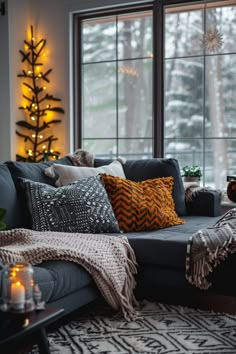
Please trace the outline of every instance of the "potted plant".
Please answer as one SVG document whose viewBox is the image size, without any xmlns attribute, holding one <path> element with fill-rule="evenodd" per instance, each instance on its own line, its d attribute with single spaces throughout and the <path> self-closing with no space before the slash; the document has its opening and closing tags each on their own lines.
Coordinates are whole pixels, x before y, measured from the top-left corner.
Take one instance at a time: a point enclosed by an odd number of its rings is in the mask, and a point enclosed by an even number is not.
<svg viewBox="0 0 236 354">
<path fill-rule="evenodd" d="M 199 182 L 202 175 L 200 167 L 196 165 L 192 165 L 194 166 L 184 166 L 182 170 L 181 176 L 182 176 L 185 182 Z"/>
</svg>

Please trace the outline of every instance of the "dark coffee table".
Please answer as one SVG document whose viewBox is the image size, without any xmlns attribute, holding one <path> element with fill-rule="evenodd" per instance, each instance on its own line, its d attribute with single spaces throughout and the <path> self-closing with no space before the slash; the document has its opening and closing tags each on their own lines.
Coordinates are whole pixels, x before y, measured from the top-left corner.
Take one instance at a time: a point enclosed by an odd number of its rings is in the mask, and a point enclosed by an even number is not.
<svg viewBox="0 0 236 354">
<path fill-rule="evenodd" d="M 49 307 L 39 312 L 33 312 L 23 318 L 18 315 L 14 315 L 6 313 L 1 313 L 0 322 L 0 353 L 12 353 L 23 346 L 25 346 L 30 343 L 31 344 L 37 344 L 39 348 L 39 352 L 42 354 L 49 354 L 50 352 L 48 342 L 47 335 L 45 327 L 54 322 L 60 317 L 64 311 L 63 309 L 49 308 Z"/>
</svg>

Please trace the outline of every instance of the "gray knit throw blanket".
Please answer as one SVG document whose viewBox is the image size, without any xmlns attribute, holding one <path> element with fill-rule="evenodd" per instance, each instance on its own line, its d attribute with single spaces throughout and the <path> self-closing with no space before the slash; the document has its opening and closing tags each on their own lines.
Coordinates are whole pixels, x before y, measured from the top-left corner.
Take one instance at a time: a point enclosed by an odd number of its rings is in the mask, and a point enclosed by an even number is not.
<svg viewBox="0 0 236 354">
<path fill-rule="evenodd" d="M 211 282 L 208 279 L 209 274 L 221 263 L 226 259 L 228 255 L 234 253 L 236 250 L 236 208 L 234 208 L 224 214 L 213 227 L 200 230 L 191 237 L 190 238 L 187 246 L 186 267 L 186 279 L 192 284 L 201 289 L 207 289 L 211 286 Z"/>
<path fill-rule="evenodd" d="M 133 290 L 135 286 L 134 274 L 137 274 L 135 255 L 125 236 L 120 237 L 100 234 L 87 234 L 75 233 L 53 232 L 49 231 L 43 232 L 26 229 L 12 229 L 14 230 L 0 231 L 0 260 L 4 263 L 27 262 L 33 265 L 37 264 L 50 260 L 64 260 L 77 263 L 84 267 L 91 275 L 96 283 L 106 301 L 116 310 L 121 309 L 126 319 L 130 320 L 135 318 L 136 312 L 134 307 L 137 303 L 133 294 Z"/>
<path fill-rule="evenodd" d="M 66 156 L 69 157 L 72 162 L 73 165 L 82 167 L 84 166 L 89 167 L 93 167 L 94 165 L 94 155 L 89 152 L 85 150 L 79 149 L 73 153 Z"/>
</svg>

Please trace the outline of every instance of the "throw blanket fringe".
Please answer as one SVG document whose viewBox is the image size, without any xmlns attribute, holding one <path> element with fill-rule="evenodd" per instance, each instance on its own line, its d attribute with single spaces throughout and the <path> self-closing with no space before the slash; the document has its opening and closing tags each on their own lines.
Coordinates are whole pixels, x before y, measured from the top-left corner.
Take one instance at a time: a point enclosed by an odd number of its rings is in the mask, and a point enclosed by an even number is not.
<svg viewBox="0 0 236 354">
<path fill-rule="evenodd" d="M 189 282 L 190 283 L 201 289 L 207 289 L 211 286 L 211 282 L 209 281 L 208 277 L 213 270 L 227 258 L 229 254 L 236 252 L 236 207 L 224 214 L 222 218 L 211 228 L 200 230 L 191 237 L 190 238 L 187 245 L 186 266 L 186 277 Z"/>
<path fill-rule="evenodd" d="M 127 320 L 132 320 L 136 318 L 136 311 L 134 307 L 137 303 L 134 296 L 133 291 L 136 284 L 134 276 L 137 272 L 135 255 L 125 236 L 120 237 L 116 236 L 97 234 L 87 234 L 75 233 L 53 232 L 48 231 L 43 232 L 25 229 L 14 229 L 6 231 L 0 231 L 0 259 L 3 263 L 26 262 L 35 265 L 48 260 L 62 260 L 74 262 L 81 265 L 90 273 L 106 301 L 116 310 L 121 309 L 124 315 Z"/>
</svg>

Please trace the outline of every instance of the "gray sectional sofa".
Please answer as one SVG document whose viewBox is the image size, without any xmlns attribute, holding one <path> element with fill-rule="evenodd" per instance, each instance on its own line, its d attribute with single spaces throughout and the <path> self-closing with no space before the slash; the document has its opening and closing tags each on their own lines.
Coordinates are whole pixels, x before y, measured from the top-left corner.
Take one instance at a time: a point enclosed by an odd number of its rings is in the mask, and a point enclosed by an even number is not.
<svg viewBox="0 0 236 354">
<path fill-rule="evenodd" d="M 138 297 L 152 298 L 158 299 L 159 294 L 191 291 L 197 293 L 201 291 L 190 286 L 185 278 L 185 265 L 186 247 L 189 237 L 200 228 L 212 226 L 218 219 L 221 212 L 220 207 L 220 194 L 212 190 L 203 191 L 197 194 L 187 206 L 185 202 L 185 193 L 177 160 L 172 159 L 150 159 L 146 160 L 127 161 L 123 166 L 126 178 L 136 181 L 145 180 L 151 178 L 170 176 L 174 176 L 174 187 L 173 196 L 177 213 L 187 222 L 183 225 L 179 225 L 153 231 L 147 231 L 136 233 L 126 233 L 128 239 L 135 252 L 138 264 L 137 286 L 136 293 Z M 76 264 L 64 261 L 48 261 L 34 267 L 35 282 L 39 284 L 46 302 L 52 305 L 65 308 L 65 314 L 73 311 L 101 296 L 88 272 Z M 18 176 L 47 184 L 53 184 L 53 180 L 44 175 L 44 169 L 53 162 L 29 163 L 8 161 L 0 165 L 0 207 L 7 209 L 6 220 L 9 229 L 20 227 L 31 228 L 31 223 L 24 199 L 24 193 L 20 190 Z M 236 270 L 232 270 L 232 266 L 235 262 L 235 257 L 231 256 L 213 274 L 214 279 L 211 291 L 228 295 L 236 295 L 236 283 L 228 280 Z M 65 157 L 52 163 L 73 165 L 69 157 Z M 110 160 L 95 159 L 95 167 L 110 164 Z M 231 276 L 226 270 L 231 266 Z"/>
</svg>

